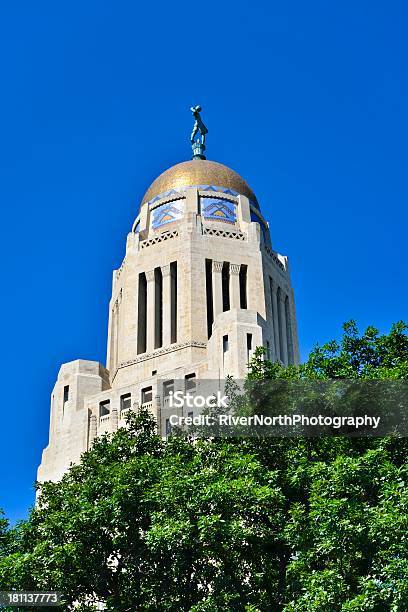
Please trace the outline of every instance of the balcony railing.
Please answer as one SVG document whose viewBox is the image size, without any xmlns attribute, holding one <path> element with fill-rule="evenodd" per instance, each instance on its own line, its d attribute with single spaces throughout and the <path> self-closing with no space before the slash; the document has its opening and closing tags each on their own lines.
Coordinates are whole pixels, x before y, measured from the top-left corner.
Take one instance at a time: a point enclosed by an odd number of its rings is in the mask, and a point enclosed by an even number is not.
<svg viewBox="0 0 408 612">
<path fill-rule="evenodd" d="M 111 423 L 112 412 L 110 413 L 99 417 L 99 427 L 105 427 Z M 131 406 L 130 408 L 125 408 L 121 409 L 119 415 L 119 419 L 122 423 L 126 421 L 126 416 L 133 410 Z M 143 407 L 149 410 L 153 410 L 153 400 L 142 404 Z"/>
</svg>

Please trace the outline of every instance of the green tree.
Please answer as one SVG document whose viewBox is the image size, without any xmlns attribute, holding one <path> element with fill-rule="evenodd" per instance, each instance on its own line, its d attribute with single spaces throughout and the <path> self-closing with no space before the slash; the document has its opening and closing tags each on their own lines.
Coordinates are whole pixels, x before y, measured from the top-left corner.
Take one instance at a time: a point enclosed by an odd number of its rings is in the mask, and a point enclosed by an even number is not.
<svg viewBox="0 0 408 612">
<path fill-rule="evenodd" d="M 192 440 L 174 436 L 164 443 L 155 433 L 154 421 L 144 410 L 131 417 L 128 430 L 121 429 L 112 436 L 98 439 L 79 465 L 72 467 L 59 484 L 42 484 L 39 501 L 27 520 L 9 532 L 3 519 L 0 523 L 0 588 L 55 589 L 65 593 L 67 610 L 76 600 L 84 611 L 93 609 L 91 599 L 105 601 L 108 610 L 119 612 L 140 610 L 177 611 L 330 611 L 405 611 L 408 607 L 408 544 L 407 445 L 404 438 L 257 438 Z M 249 379 L 253 381 L 273 378 L 302 379 L 355 378 L 368 379 L 404 379 L 408 372 L 408 340 L 404 323 L 396 324 L 388 335 L 381 335 L 371 327 L 360 336 L 354 322 L 346 324 L 342 341 L 315 348 L 305 365 L 287 368 L 267 362 L 259 350 L 251 364 Z"/>
<path fill-rule="evenodd" d="M 407 332 L 408 326 L 402 321 L 393 324 L 389 334 L 382 334 L 374 327 L 370 326 L 360 335 L 355 321 L 351 320 L 343 325 L 343 334 L 340 341 L 331 341 L 321 346 L 317 345 L 311 352 L 307 361 L 302 365 L 285 367 L 278 363 L 273 363 L 264 359 L 265 349 L 258 348 L 252 361 L 249 376 L 249 380 L 282 378 L 293 379 L 362 379 L 367 380 L 408 379 L 408 337 Z"/>
<path fill-rule="evenodd" d="M 4 511 L 0 508 L 0 558 L 9 553 L 12 537 L 11 539 L 11 534 L 9 530 L 9 524 L 8 520 L 4 517 Z"/>
<path fill-rule="evenodd" d="M 99 438 L 90 452 L 85 454 L 81 464 L 71 468 L 59 484 L 47 483 L 42 486 L 39 502 L 26 523 L 19 526 L 19 551 L 0 560 L 0 580 L 3 588 L 50 589 L 61 590 L 66 596 L 68 604 L 78 600 L 83 603 L 82 609 L 93 609 L 87 602 L 89 594 L 95 594 L 95 599 L 105 601 L 109 610 L 184 610 L 243 609 L 243 603 L 259 603 L 263 599 L 271 605 L 278 605 L 275 593 L 280 540 L 284 525 L 282 493 L 276 483 L 276 474 L 264 467 L 256 457 L 225 441 L 212 442 L 205 440 L 194 443 L 175 437 L 165 444 L 155 435 L 153 418 L 142 410 L 130 423 L 129 430 L 120 429 L 112 438 Z"/>
<path fill-rule="evenodd" d="M 408 609 L 408 538 L 407 443 L 405 438 L 362 438 L 328 437 L 328 438 L 275 439 L 268 450 L 268 440 L 257 441 L 265 460 L 269 453 L 271 469 L 279 466 L 280 484 L 286 500 L 284 538 L 288 553 L 285 580 L 285 611 L 346 610 L 400 611 Z M 294 380 L 310 379 L 383 380 L 408 379 L 408 345 L 407 326 L 402 322 L 393 325 L 389 334 L 382 335 L 371 326 L 361 336 L 354 321 L 344 324 L 344 333 L 340 342 L 333 341 L 314 349 L 304 365 L 286 367 L 263 360 L 263 349 L 258 350 L 252 363 L 249 379 L 253 381 L 280 378 Z"/>
</svg>

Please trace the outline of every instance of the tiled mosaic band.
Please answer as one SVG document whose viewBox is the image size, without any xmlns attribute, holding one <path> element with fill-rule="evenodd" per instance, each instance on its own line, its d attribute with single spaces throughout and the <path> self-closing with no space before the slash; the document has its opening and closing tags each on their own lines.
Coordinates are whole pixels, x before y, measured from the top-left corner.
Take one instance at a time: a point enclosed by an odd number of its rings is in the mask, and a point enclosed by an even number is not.
<svg viewBox="0 0 408 612">
<path fill-rule="evenodd" d="M 235 197 L 239 195 L 239 193 L 231 189 L 224 187 L 220 186 L 208 185 L 193 185 L 185 187 L 175 188 L 168 191 L 162 193 L 149 200 L 148 203 L 149 206 L 153 204 L 160 199 L 174 195 L 178 195 L 179 193 L 191 188 L 198 189 L 204 191 L 211 191 L 224 193 Z M 258 204 L 251 200 L 250 199 L 250 203 L 256 208 L 258 208 Z"/>
</svg>

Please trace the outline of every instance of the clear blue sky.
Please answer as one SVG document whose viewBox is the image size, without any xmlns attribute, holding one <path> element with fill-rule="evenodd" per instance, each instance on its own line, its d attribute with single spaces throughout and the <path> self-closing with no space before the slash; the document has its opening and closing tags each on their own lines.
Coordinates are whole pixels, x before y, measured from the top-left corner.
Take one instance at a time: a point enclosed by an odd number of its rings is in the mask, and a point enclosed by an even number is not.
<svg viewBox="0 0 408 612">
<path fill-rule="evenodd" d="M 204 2 L 20 1 L 2 4 L 0 18 L 1 91 L 0 102 L 0 173 L 2 289 L 1 312 L 2 332 L 0 462 L 0 504 L 12 520 L 24 517 L 33 500 L 33 483 L 42 450 L 48 439 L 49 395 L 61 363 L 80 358 L 104 361 L 112 269 L 121 265 L 126 236 L 137 213 L 139 201 L 149 183 L 166 167 L 190 157 L 191 104 L 201 103 L 208 128 L 208 157 L 231 166 L 245 177 L 258 196 L 264 215 L 269 218 L 274 248 L 290 256 L 303 358 L 316 341 L 323 342 L 339 335 L 342 322 L 354 317 L 362 327 L 371 323 L 386 331 L 392 322 L 407 317 L 407 89 L 407 4 L 401 1 L 285 2 L 208 1 Z"/>
</svg>

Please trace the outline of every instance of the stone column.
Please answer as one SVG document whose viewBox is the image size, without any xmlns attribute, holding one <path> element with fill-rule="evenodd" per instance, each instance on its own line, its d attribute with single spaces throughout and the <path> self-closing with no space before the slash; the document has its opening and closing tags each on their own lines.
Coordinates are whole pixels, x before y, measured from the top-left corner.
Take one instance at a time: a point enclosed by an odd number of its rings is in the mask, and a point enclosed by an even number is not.
<svg viewBox="0 0 408 612">
<path fill-rule="evenodd" d="M 163 300 L 163 346 L 166 347 L 171 344 L 171 282 L 170 265 L 161 266 L 163 285 L 162 292 Z"/>
<path fill-rule="evenodd" d="M 157 434 L 162 437 L 162 414 L 161 403 L 161 399 L 160 395 L 157 394 L 155 397 L 156 416 L 157 430 Z"/>
<path fill-rule="evenodd" d="M 111 413 L 111 428 L 113 432 L 117 430 L 118 428 L 118 412 L 116 407 L 113 407 Z"/>
<path fill-rule="evenodd" d="M 93 413 L 90 417 L 89 434 L 89 449 L 91 448 L 94 441 L 97 436 L 97 418 Z"/>
<path fill-rule="evenodd" d="M 147 306 L 146 310 L 147 326 L 147 341 L 146 352 L 148 353 L 154 351 L 155 333 L 155 280 L 154 269 L 145 273 L 146 274 L 147 288 Z"/>
<path fill-rule="evenodd" d="M 230 275 L 230 309 L 240 309 L 240 281 L 239 283 L 240 264 L 233 264 L 231 263 L 229 267 Z"/>
<path fill-rule="evenodd" d="M 282 339 L 282 345 L 283 353 L 281 356 L 281 360 L 285 365 L 288 364 L 288 351 L 287 344 L 286 323 L 285 300 L 285 294 L 280 290 L 279 297 L 279 301 L 278 306 L 280 310 L 280 314 L 281 328 L 279 331 Z"/>
<path fill-rule="evenodd" d="M 223 312 L 223 306 L 222 283 L 222 274 L 223 262 L 215 261 L 213 259 L 212 274 L 213 300 L 213 309 L 214 321 L 217 316 Z"/>
</svg>

